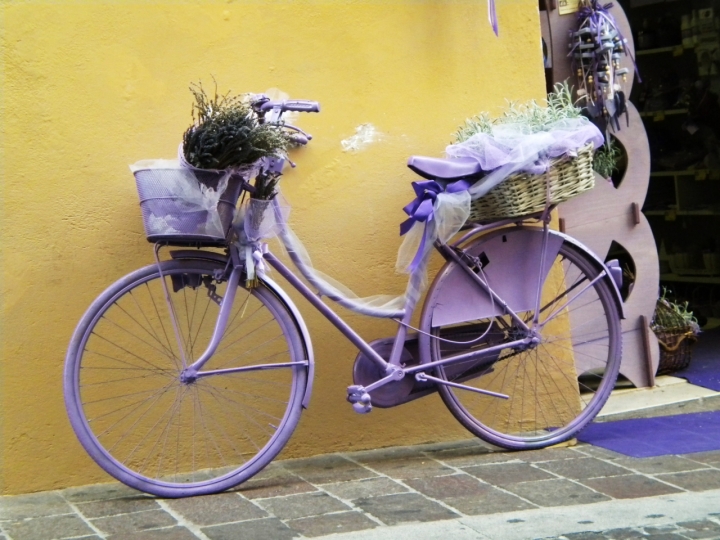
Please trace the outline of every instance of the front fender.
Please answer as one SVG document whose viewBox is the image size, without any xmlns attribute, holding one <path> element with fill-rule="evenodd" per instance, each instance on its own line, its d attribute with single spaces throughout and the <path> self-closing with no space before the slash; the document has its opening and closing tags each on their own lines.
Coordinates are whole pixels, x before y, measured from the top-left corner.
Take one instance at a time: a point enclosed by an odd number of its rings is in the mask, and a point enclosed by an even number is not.
<svg viewBox="0 0 720 540">
<path fill-rule="evenodd" d="M 308 375 L 302 403 L 303 407 L 307 409 L 312 392 L 315 367 L 314 354 L 310 334 L 308 329 L 298 309 L 287 294 L 272 280 L 266 277 L 262 277 L 262 282 L 269 289 L 280 299 L 288 310 L 292 315 L 297 328 L 301 334 L 304 350 L 308 364 Z M 173 259 L 185 259 L 206 260 L 221 263 L 227 263 L 227 256 L 221 253 L 198 250 L 175 250 L 170 252 Z"/>
<path fill-rule="evenodd" d="M 308 363 L 308 373 L 306 387 L 302 404 L 304 408 L 308 407 L 309 402 L 312 392 L 315 366 L 314 353 L 309 331 L 298 309 L 287 294 L 272 280 L 266 277 L 262 278 L 263 283 L 275 294 L 280 298 L 293 316 L 298 329 L 300 331 Z"/>
</svg>

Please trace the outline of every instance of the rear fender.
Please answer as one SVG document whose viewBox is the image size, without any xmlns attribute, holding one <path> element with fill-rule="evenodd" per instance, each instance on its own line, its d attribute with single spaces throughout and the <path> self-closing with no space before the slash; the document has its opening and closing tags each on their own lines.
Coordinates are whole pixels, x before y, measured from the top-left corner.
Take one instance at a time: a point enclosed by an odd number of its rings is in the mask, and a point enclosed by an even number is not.
<svg viewBox="0 0 720 540">
<path fill-rule="evenodd" d="M 621 295 L 617 281 L 613 277 L 613 273 L 606 263 L 594 252 L 578 240 L 564 233 L 556 231 L 552 231 L 552 233 L 563 238 L 564 240 L 578 248 L 595 261 L 598 265 L 598 266 L 606 271 L 608 278 L 607 280 L 611 287 L 611 289 L 614 293 L 614 297 L 620 318 L 625 319 L 626 317 L 624 307 L 624 302 Z"/>
<path fill-rule="evenodd" d="M 551 230 L 548 239 L 549 252 L 542 274 L 537 269 L 542 242 L 542 229 L 535 227 L 516 227 L 502 229 L 471 239 L 463 245 L 463 249 L 484 261 L 483 270 L 495 292 L 516 312 L 535 309 L 538 279 L 547 277 L 552 261 L 565 240 L 583 252 L 607 273 L 607 282 L 610 286 L 621 318 L 625 318 L 622 298 L 612 275 L 603 261 L 579 241 L 565 234 Z M 449 261 L 438 273 L 428 292 L 421 317 L 421 329 L 428 333 L 432 327 L 451 325 L 477 319 L 501 315 L 503 311 L 455 262 Z M 429 361 L 428 348 L 430 344 L 428 337 L 420 333 L 421 363 Z"/>
<path fill-rule="evenodd" d="M 315 368 L 314 353 L 309 331 L 298 309 L 287 294 L 272 280 L 264 276 L 262 280 L 265 286 L 273 292 L 281 301 L 292 315 L 296 326 L 301 334 L 302 342 L 308 365 L 308 375 L 302 403 L 303 407 L 307 409 L 312 392 Z M 172 259 L 185 259 L 204 260 L 222 263 L 227 263 L 227 256 L 221 253 L 198 250 L 176 250 L 171 252 Z"/>
<path fill-rule="evenodd" d="M 535 227 L 514 227 L 497 230 L 481 236 L 471 238 L 461 246 L 475 256 L 484 260 L 484 270 L 495 292 L 515 310 L 534 309 L 537 293 L 539 252 L 542 244 L 542 229 Z M 463 322 L 500 314 L 501 310 L 454 261 L 449 261 L 438 273 L 428 291 L 420 318 L 419 348 L 420 364 L 431 362 L 430 348 L 432 344 L 430 334 L 433 327 Z M 622 299 L 618 287 L 603 260 L 576 239 L 552 229 L 548 238 L 551 262 L 565 240 L 583 252 L 601 268 L 607 272 L 606 280 L 614 294 L 615 303 L 621 318 L 626 318 Z M 549 271 L 550 262 L 542 273 L 543 279 Z"/>
</svg>

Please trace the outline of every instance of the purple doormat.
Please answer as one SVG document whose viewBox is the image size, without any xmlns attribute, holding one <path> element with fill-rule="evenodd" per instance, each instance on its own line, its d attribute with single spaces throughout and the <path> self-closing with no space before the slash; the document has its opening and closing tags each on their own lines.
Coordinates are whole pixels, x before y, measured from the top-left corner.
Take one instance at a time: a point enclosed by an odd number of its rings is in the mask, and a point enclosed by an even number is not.
<svg viewBox="0 0 720 540">
<path fill-rule="evenodd" d="M 692 354 L 691 361 L 688 367 L 671 375 L 684 378 L 692 384 L 717 391 L 720 391 L 720 327 L 706 332 L 702 332 L 698 337 L 698 341 L 693 349 Z"/>
<path fill-rule="evenodd" d="M 619 453 L 638 458 L 677 454 L 684 454 L 716 450 L 720 450 L 720 411 L 713 411 L 670 416 L 625 420 L 591 424 L 577 436 L 580 441 L 605 448 Z"/>
</svg>

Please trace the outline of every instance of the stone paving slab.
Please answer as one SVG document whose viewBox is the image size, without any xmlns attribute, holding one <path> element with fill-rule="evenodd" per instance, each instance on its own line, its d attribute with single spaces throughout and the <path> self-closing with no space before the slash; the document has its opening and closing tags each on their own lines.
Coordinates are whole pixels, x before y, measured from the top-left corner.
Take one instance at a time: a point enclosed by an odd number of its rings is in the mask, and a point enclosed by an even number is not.
<svg viewBox="0 0 720 540">
<path fill-rule="evenodd" d="M 647 497 L 681 492 L 683 490 L 658 480 L 639 474 L 631 474 L 633 475 L 616 476 L 605 478 L 597 478 L 584 480 L 583 484 L 591 489 L 615 499 L 625 499 Z"/>
<path fill-rule="evenodd" d="M 12 497 L 0 497 L 0 521 L 9 520 L 17 520 L 27 518 L 67 514 L 73 511 L 65 498 L 59 492 L 48 492 Z"/>
<path fill-rule="evenodd" d="M 148 510 L 160 510 L 160 507 L 156 501 L 149 497 L 142 497 L 132 496 L 130 497 L 106 500 L 100 500 L 82 503 L 76 503 L 77 509 L 86 517 L 90 519 L 104 517 L 126 514 Z"/>
<path fill-rule="evenodd" d="M 223 494 L 169 501 L 148 496 L 116 483 L 21 496 L 0 498 L 0 540 L 102 539 L 107 540 L 270 540 L 336 537 L 401 539 L 406 529 L 410 538 L 431 538 L 460 540 L 506 538 L 488 530 L 487 524 L 506 517 L 500 530 L 521 530 L 527 516 L 580 515 L 596 516 L 568 524 L 563 537 L 557 531 L 516 538 L 618 539 L 643 538 L 663 539 L 720 538 L 720 515 L 688 515 L 668 523 L 666 514 L 649 529 L 616 520 L 603 528 L 596 518 L 601 508 L 621 508 L 656 500 L 668 506 L 667 500 L 715 497 L 715 513 L 720 511 L 720 451 L 655 458 L 637 459 L 587 445 L 522 452 L 505 452 L 474 440 L 277 461 L 245 484 Z"/>
<path fill-rule="evenodd" d="M 605 477 L 609 477 L 628 474 L 628 469 L 622 466 L 618 463 L 612 463 L 593 457 L 582 457 L 553 461 L 535 463 L 536 467 L 562 477 L 577 480 Z"/>
<path fill-rule="evenodd" d="M 268 513 L 254 504 L 235 493 L 224 493 L 209 497 L 197 497 L 167 501 L 167 506 L 188 521 L 201 526 L 208 526 L 228 522 L 228 516 L 232 516 L 232 521 L 243 521 L 268 517 Z"/>
<path fill-rule="evenodd" d="M 203 536 L 198 535 L 192 538 L 206 538 L 210 540 L 267 540 L 271 539 L 283 540 L 296 538 L 298 536 L 297 532 L 293 530 L 277 518 L 265 518 L 265 519 L 234 523 L 204 528 L 200 531 Z"/>
<path fill-rule="evenodd" d="M 55 516 L 44 516 L 32 519 L 25 519 L 8 523 L 6 527 L 3 523 L 3 528 L 6 535 L 14 540 L 47 540 L 51 538 L 66 538 L 91 535 L 93 531 L 80 517 L 74 514 L 66 514 Z"/>
<path fill-rule="evenodd" d="M 407 487 L 389 478 L 383 477 L 354 481 L 326 484 L 322 485 L 322 489 L 332 495 L 345 500 L 352 501 L 358 499 L 376 496 L 390 495 L 409 491 Z"/>
<path fill-rule="evenodd" d="M 349 512 L 344 512 L 298 519 L 289 521 L 288 524 L 292 529 L 299 532 L 306 537 L 313 537 L 335 533 L 373 529 L 379 525 L 361 512 L 357 511 L 351 511 Z"/>
<path fill-rule="evenodd" d="M 136 512 L 95 519 L 91 520 L 92 525 L 97 528 L 100 532 L 110 536 L 116 535 L 121 536 L 128 536 L 132 534 L 142 532 L 151 529 L 155 529 L 171 527 L 177 524 L 176 520 L 169 514 L 161 509 Z"/>
</svg>

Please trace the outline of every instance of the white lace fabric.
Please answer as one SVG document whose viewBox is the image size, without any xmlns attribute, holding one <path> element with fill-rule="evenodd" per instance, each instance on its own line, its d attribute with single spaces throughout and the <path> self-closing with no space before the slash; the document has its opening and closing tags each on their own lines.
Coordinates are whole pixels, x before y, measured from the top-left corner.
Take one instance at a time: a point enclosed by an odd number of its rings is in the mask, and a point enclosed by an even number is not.
<svg viewBox="0 0 720 540">
<path fill-rule="evenodd" d="M 221 238 L 225 236 L 217 207 L 221 195 L 227 187 L 230 171 L 220 178 L 216 190 L 199 182 L 193 171 L 184 166 L 177 160 L 141 160 L 129 166 L 137 179 L 139 193 L 147 215 L 145 220 L 146 232 L 150 235 L 167 235 L 198 234 Z M 197 222 L 197 215 L 204 216 L 204 221 Z M 192 223 L 192 231 L 187 228 L 187 223 Z M 189 219 L 191 213 L 194 219 Z"/>
</svg>

